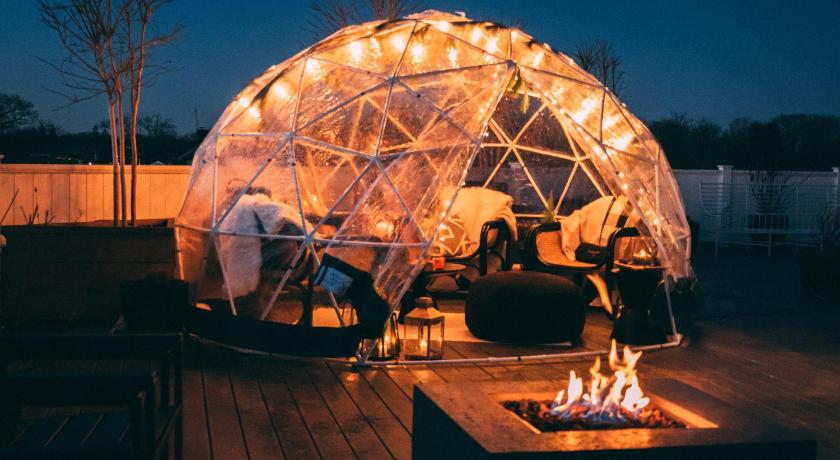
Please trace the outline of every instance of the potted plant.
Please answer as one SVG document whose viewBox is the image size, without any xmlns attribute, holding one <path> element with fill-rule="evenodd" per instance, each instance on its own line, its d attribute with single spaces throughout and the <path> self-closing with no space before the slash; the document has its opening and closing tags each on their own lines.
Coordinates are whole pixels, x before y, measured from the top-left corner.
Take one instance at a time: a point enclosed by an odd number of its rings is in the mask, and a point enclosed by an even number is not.
<svg viewBox="0 0 840 460">
<path fill-rule="evenodd" d="M 753 199 L 754 206 L 754 213 L 748 215 L 747 225 L 750 230 L 750 236 L 753 241 L 769 241 L 773 240 L 781 242 L 786 240 L 786 231 L 790 225 L 790 217 L 784 214 L 788 203 L 790 174 L 771 169 L 755 170 L 750 177 L 749 189 Z"/>
</svg>

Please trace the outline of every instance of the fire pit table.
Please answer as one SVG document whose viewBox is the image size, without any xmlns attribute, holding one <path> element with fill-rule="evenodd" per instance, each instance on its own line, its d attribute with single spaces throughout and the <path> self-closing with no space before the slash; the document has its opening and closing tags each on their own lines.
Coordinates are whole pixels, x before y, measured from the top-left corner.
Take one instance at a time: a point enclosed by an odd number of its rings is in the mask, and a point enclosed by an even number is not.
<svg viewBox="0 0 840 460">
<path fill-rule="evenodd" d="M 779 459 L 807 459 L 816 457 L 815 441 L 741 414 L 727 404 L 686 384 L 666 379 L 645 379 L 645 394 L 658 409 L 685 426 L 677 428 L 639 428 L 576 430 L 542 432 L 503 406 L 506 400 L 554 400 L 560 385 L 556 382 L 487 382 L 463 384 L 419 384 L 414 388 L 413 438 L 412 451 L 414 459 L 467 458 L 482 458 L 645 459 L 713 459 L 746 458 Z"/>
</svg>

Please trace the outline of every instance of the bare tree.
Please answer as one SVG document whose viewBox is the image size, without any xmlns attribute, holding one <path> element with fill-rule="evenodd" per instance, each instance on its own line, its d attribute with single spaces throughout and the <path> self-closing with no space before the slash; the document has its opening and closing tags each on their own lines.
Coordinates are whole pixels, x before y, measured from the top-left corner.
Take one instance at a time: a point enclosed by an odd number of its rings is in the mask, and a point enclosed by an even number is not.
<svg viewBox="0 0 840 460">
<path fill-rule="evenodd" d="M 399 18 L 406 15 L 419 8 L 419 2 L 412 0 L 365 0 L 368 9 L 373 18 L 377 20 L 391 20 Z"/>
<path fill-rule="evenodd" d="M 330 34 L 342 28 L 367 20 L 393 20 L 408 14 L 419 8 L 420 3 L 415 0 L 363 0 L 361 5 L 359 0 L 313 0 L 310 5 L 310 17 L 308 23 L 310 31 L 318 35 L 325 35 Z"/>
<path fill-rule="evenodd" d="M 163 137 L 175 137 L 176 135 L 175 125 L 171 119 L 165 118 L 158 114 L 151 114 L 138 118 L 138 131 L 143 133 L 143 136 L 160 138 Z"/>
<path fill-rule="evenodd" d="M 606 40 L 600 39 L 585 42 L 579 45 L 573 54 L 579 66 L 584 70 L 592 74 L 615 94 L 617 94 L 622 90 L 624 73 L 622 69 L 622 60 L 615 52 L 612 44 Z"/>
<path fill-rule="evenodd" d="M 171 0 L 128 0 L 123 11 L 126 36 L 127 63 L 130 86 L 130 133 L 132 157 L 131 176 L 131 225 L 136 224 L 136 199 L 137 167 L 139 156 L 137 141 L 138 119 L 140 100 L 147 63 L 147 57 L 150 51 L 161 46 L 172 44 L 177 40 L 182 30 L 182 26 L 178 24 L 169 29 L 150 31 L 154 14 L 160 8 L 171 2 Z"/>
<path fill-rule="evenodd" d="M 6 94 L 0 93 L 0 133 L 4 133 L 12 131 L 35 124 L 38 120 L 38 114 L 34 109 L 32 103 L 16 95 Z"/>
<path fill-rule="evenodd" d="M 121 163 L 120 145 L 124 146 L 124 132 L 122 128 L 122 116 L 118 116 L 118 102 L 122 99 L 121 84 L 124 70 L 116 64 L 117 57 L 113 55 L 120 17 L 119 12 L 115 11 L 111 0 L 38 0 L 41 21 L 56 32 L 67 55 L 59 64 L 49 64 L 59 72 L 67 93 L 58 93 L 67 98 L 70 104 L 90 99 L 105 94 L 108 105 L 108 119 L 111 127 L 110 132 L 112 156 L 113 190 L 113 224 L 118 225 L 120 197 L 125 196 L 118 180 Z"/>
<path fill-rule="evenodd" d="M 355 0 L 313 0 L 310 5 L 310 16 L 308 22 L 308 26 L 312 33 L 318 35 L 326 35 L 353 24 L 359 22 L 358 9 L 357 4 Z"/>
<path fill-rule="evenodd" d="M 175 41 L 181 30 L 180 24 L 162 32 L 155 30 L 150 34 L 154 12 L 172 0 L 38 0 L 41 21 L 56 32 L 68 56 L 59 64 L 50 64 L 62 75 L 62 83 L 69 92 L 61 93 L 71 104 L 103 95 L 107 98 L 111 140 L 114 183 L 114 226 L 120 217 L 124 226 L 127 220 L 125 168 L 126 133 L 129 129 L 132 154 L 131 223 L 136 221 L 136 166 L 138 162 L 138 152 L 136 139 L 140 97 L 149 50 Z M 125 117 L 126 90 L 130 112 L 129 119 Z"/>
</svg>

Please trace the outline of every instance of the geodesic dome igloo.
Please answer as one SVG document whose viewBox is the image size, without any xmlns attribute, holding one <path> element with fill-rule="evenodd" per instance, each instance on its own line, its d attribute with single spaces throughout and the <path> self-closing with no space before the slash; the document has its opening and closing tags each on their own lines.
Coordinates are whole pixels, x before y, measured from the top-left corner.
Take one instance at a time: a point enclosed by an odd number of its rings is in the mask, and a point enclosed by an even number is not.
<svg viewBox="0 0 840 460">
<path fill-rule="evenodd" d="M 674 278 L 689 274 L 689 234 L 681 197 L 665 155 L 647 128 L 606 87 L 564 55 L 518 30 L 430 10 L 398 20 L 372 22 L 348 27 L 264 72 L 241 91 L 226 109 L 195 155 L 189 189 L 176 223 L 182 275 L 193 284 L 196 304 L 201 308 L 278 323 L 331 327 L 352 325 L 359 319 L 353 309 L 312 281 L 312 274 L 325 256 L 338 259 L 368 275 L 375 294 L 393 309 L 424 263 L 424 257 L 459 189 L 466 183 L 502 189 L 513 196 L 519 217 L 536 217 L 551 203 L 562 216 L 604 195 L 626 196 L 639 216 L 639 230 L 656 241 L 660 259 Z"/>
</svg>

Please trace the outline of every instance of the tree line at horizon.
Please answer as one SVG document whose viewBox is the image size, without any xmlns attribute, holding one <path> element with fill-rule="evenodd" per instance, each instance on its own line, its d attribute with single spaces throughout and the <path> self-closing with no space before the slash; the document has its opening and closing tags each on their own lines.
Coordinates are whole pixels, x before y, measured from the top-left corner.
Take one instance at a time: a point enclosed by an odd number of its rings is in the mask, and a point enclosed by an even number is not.
<svg viewBox="0 0 840 460">
<path fill-rule="evenodd" d="M 665 152 L 672 167 L 678 169 L 713 169 L 720 164 L 732 165 L 738 169 L 765 170 L 826 170 L 840 165 L 840 117 L 810 114 L 785 114 L 763 122 L 739 117 L 724 127 L 710 121 L 693 119 L 684 114 L 673 114 L 669 117 L 646 122 Z M 41 119 L 31 103 L 17 96 L 0 93 L 0 153 L 5 163 L 73 163 L 112 164 L 109 124 L 106 119 L 85 132 L 68 133 L 53 123 Z M 143 152 L 142 163 L 189 164 L 195 151 L 208 131 L 202 127 L 196 132 L 179 135 L 172 120 L 154 112 L 138 117 L 138 148 Z"/>
</svg>

